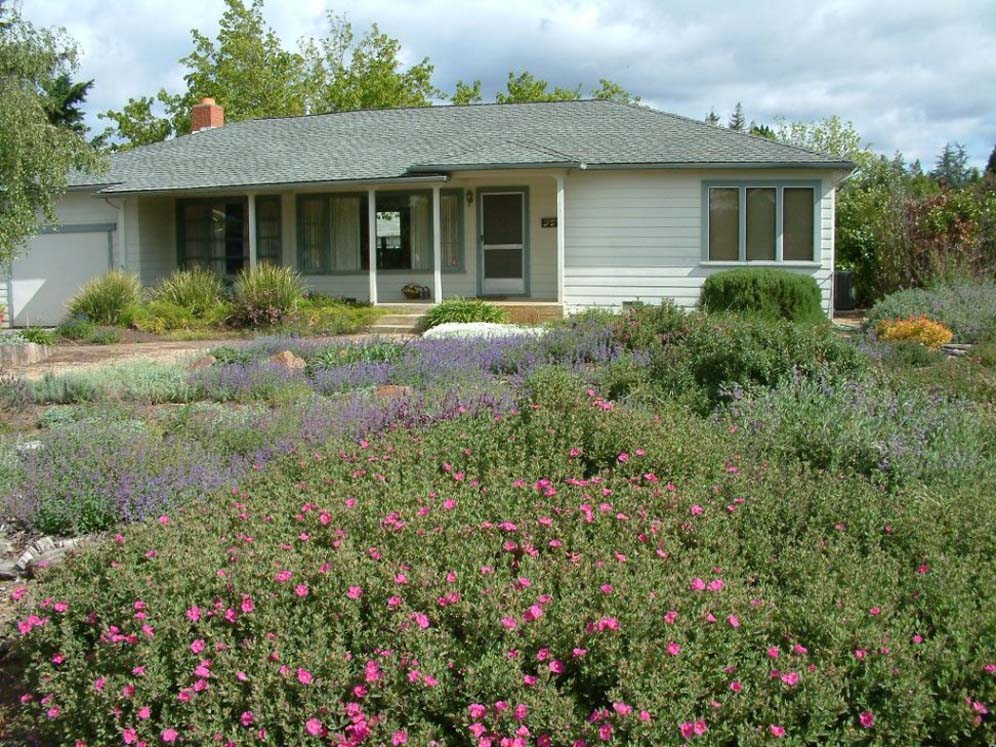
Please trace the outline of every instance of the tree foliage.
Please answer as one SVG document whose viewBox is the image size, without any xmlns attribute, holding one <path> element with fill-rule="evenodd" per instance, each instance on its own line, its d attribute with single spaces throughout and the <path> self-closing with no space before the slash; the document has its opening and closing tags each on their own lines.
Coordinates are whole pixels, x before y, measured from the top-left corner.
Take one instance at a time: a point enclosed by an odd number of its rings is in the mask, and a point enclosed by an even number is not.
<svg viewBox="0 0 996 747">
<path fill-rule="evenodd" d="M 407 68 L 401 62 L 401 43 L 381 31 L 376 25 L 359 37 L 344 16 L 328 13 L 326 34 L 318 39 L 302 39 L 299 51 L 284 50 L 278 36 L 263 18 L 263 0 L 227 0 L 216 40 L 192 29 L 193 50 L 179 61 L 186 69 L 186 90 L 176 94 L 163 89 L 153 96 L 133 98 L 122 108 L 99 115 L 113 122 L 106 133 L 115 148 L 126 149 L 189 133 L 191 107 L 207 95 L 225 107 L 226 121 L 359 109 L 404 106 L 426 106 L 442 95 L 431 82 L 433 67 L 427 58 Z"/>
<path fill-rule="evenodd" d="M 94 81 L 74 81 L 68 72 L 61 72 L 50 80 L 42 81 L 42 88 L 47 99 L 46 110 L 50 122 L 54 125 L 71 129 L 82 135 L 88 131 L 84 121 L 84 116 L 81 106 L 84 102 Z"/>
<path fill-rule="evenodd" d="M 720 126 L 721 120 L 720 116 L 712 109 L 710 109 L 710 112 L 705 116 L 704 121 L 708 124 L 715 126 Z"/>
<path fill-rule="evenodd" d="M 79 131 L 58 121 L 64 113 L 54 113 L 49 91 L 59 90 L 57 81 L 64 75 L 69 80 L 77 68 L 77 49 L 75 41 L 62 29 L 39 28 L 24 20 L 18 6 L 0 1 L 0 266 L 17 254 L 27 238 L 38 230 L 42 221 L 55 222 L 54 203 L 66 188 L 70 170 L 94 171 L 100 167 L 101 161 Z"/>
<path fill-rule="evenodd" d="M 434 67 L 427 57 L 407 69 L 401 64 L 401 42 L 383 33 L 375 23 L 367 33 L 357 40 L 352 26 L 344 16 L 329 12 L 327 16 L 328 32 L 322 39 L 305 41 L 301 46 L 306 70 L 304 87 L 306 108 L 311 113 L 396 107 L 428 106 L 443 94 L 431 83 Z"/>
<path fill-rule="evenodd" d="M 962 143 L 949 143 L 945 144 L 937 159 L 935 167 L 931 174 L 935 179 L 953 187 L 963 187 L 978 177 L 978 172 L 968 166 L 968 158 L 966 150 Z"/>
<path fill-rule="evenodd" d="M 517 75 L 512 70 L 508 75 L 505 91 L 499 91 L 496 96 L 497 103 L 514 103 L 564 101 L 578 100 L 582 99 L 582 88 L 580 84 L 575 88 L 554 87 L 551 91 L 547 81 L 536 78 L 533 74 L 525 71 Z"/>
</svg>

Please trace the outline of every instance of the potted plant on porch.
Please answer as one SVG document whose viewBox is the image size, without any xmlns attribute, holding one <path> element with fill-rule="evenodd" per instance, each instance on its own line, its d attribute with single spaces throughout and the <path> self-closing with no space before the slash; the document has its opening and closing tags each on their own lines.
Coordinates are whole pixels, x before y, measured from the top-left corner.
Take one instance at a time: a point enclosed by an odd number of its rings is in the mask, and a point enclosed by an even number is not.
<svg viewBox="0 0 996 747">
<path fill-rule="evenodd" d="M 418 283 L 409 283 L 402 287 L 401 291 L 405 298 L 411 300 L 423 300 L 431 298 L 431 291 L 429 287 L 417 284 Z"/>
</svg>

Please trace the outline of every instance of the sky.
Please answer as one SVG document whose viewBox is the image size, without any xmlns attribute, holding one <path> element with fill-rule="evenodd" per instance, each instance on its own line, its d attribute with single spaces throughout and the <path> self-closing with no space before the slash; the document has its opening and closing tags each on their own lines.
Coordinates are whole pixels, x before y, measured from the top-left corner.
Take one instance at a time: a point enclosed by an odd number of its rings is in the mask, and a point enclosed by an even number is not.
<svg viewBox="0 0 996 747">
<path fill-rule="evenodd" d="M 814 121 L 835 114 L 851 121 L 873 149 L 890 154 L 897 151 L 930 167 L 947 141 L 963 143 L 973 165 L 983 167 L 996 141 L 996 0 L 857 0 L 810 1 L 723 0 L 719 2 L 631 0 L 464 0 L 265 0 L 264 16 L 290 49 L 299 38 L 323 35 L 326 10 L 345 13 L 358 31 L 374 23 L 402 43 L 403 59 L 410 64 L 428 56 L 435 65 L 435 84 L 444 91 L 452 91 L 457 80 L 481 80 L 487 100 L 503 85 L 510 70 L 527 70 L 557 86 L 595 88 L 600 77 L 614 80 L 655 108 L 700 119 L 713 109 L 726 120 L 737 101 L 742 102 L 748 118 L 768 124 L 780 116 L 792 121 Z M 79 78 L 95 80 L 86 108 L 87 123 L 98 132 L 106 125 L 95 114 L 125 105 L 129 97 L 184 90 L 181 57 L 190 52 L 192 27 L 214 38 L 224 6 L 222 0 L 22 0 L 23 15 L 38 25 L 65 27 L 83 48 Z"/>
</svg>

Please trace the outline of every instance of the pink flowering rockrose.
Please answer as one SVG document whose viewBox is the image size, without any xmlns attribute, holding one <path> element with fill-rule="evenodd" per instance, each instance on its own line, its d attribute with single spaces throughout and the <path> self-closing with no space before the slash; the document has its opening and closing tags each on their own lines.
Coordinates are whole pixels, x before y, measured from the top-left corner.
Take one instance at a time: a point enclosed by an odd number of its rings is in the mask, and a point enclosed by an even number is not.
<svg viewBox="0 0 996 747">
<path fill-rule="evenodd" d="M 398 747 L 402 745 L 406 745 L 408 741 L 408 737 L 407 732 L 403 729 L 399 729 L 393 734 L 391 743 L 393 747 Z"/>
<path fill-rule="evenodd" d="M 781 653 L 779 647 L 772 646 L 767 649 L 767 654 L 770 658 L 775 659 L 779 658 Z"/>
<path fill-rule="evenodd" d="M 353 600 L 357 600 L 361 598 L 363 591 L 362 587 L 357 585 L 353 585 L 348 588 L 347 597 Z"/>
<path fill-rule="evenodd" d="M 629 454 L 625 452 L 621 452 L 617 457 L 617 459 L 620 463 L 624 463 L 629 461 Z"/>
<path fill-rule="evenodd" d="M 320 736 L 323 730 L 322 722 L 316 718 L 307 719 L 305 726 L 307 733 L 313 736 Z"/>
<path fill-rule="evenodd" d="M 194 605 L 186 611 L 186 615 L 189 620 L 193 622 L 198 622 L 201 618 L 201 611 L 198 606 Z"/>
<path fill-rule="evenodd" d="M 308 596 L 309 592 L 309 588 L 307 584 L 301 583 L 303 584 L 298 584 L 295 588 L 295 594 L 300 597 L 304 597 Z"/>
<path fill-rule="evenodd" d="M 732 692 L 736 693 L 740 693 L 742 690 L 742 684 L 739 680 L 735 680 L 730 683 L 729 688 Z"/>
<path fill-rule="evenodd" d="M 296 672 L 297 677 L 298 681 L 302 684 L 307 685 L 311 684 L 313 677 L 311 673 L 307 670 L 303 668 L 298 668 Z"/>
<path fill-rule="evenodd" d="M 779 725 L 773 724 L 769 726 L 769 731 L 771 735 L 775 738 L 781 738 L 785 736 L 786 731 L 784 727 Z"/>
<path fill-rule="evenodd" d="M 679 725 L 679 730 L 683 738 L 687 740 L 691 740 L 695 735 L 694 730 L 694 726 L 692 722 L 684 722 Z"/>
<path fill-rule="evenodd" d="M 550 671 L 555 674 L 562 674 L 566 669 L 565 663 L 559 660 L 555 659 L 550 662 L 549 667 Z"/>
<path fill-rule="evenodd" d="M 178 732 L 172 728 L 168 728 L 162 731 L 161 736 L 162 741 L 166 743 L 172 743 L 176 741 L 179 736 Z"/>
<path fill-rule="evenodd" d="M 681 651 L 681 646 L 675 642 L 671 640 L 667 645 L 666 649 L 668 654 L 672 656 L 677 656 Z"/>
<path fill-rule="evenodd" d="M 781 675 L 780 679 L 784 683 L 790 687 L 795 687 L 798 683 L 800 679 L 798 673 L 793 671 Z"/>
<path fill-rule="evenodd" d="M 874 714 L 870 711 L 863 711 L 859 716 L 859 721 L 862 727 L 868 729 L 873 728 L 875 722 L 875 718 Z"/>
<path fill-rule="evenodd" d="M 735 629 L 740 628 L 740 620 L 736 615 L 732 614 L 727 617 L 727 621 L 730 626 Z"/>
<path fill-rule="evenodd" d="M 706 587 L 706 583 L 703 579 L 699 578 L 693 578 L 690 583 L 689 587 L 691 591 L 703 591 Z"/>
<path fill-rule="evenodd" d="M 240 722 L 243 726 L 248 728 L 253 724 L 254 720 L 254 713 L 251 711 L 246 711 L 241 714 L 240 718 Z"/>
</svg>

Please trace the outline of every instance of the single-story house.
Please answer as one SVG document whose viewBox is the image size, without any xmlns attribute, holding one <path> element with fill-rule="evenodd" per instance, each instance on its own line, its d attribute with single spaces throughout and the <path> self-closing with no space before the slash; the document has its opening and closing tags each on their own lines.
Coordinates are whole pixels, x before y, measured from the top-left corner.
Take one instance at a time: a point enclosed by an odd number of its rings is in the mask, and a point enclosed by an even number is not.
<svg viewBox="0 0 996 747">
<path fill-rule="evenodd" d="M 179 267 L 206 266 L 227 277 L 263 261 L 293 266 L 313 291 L 379 304 L 403 302 L 402 287 L 411 282 L 428 287 L 433 301 L 456 296 L 559 305 L 559 312 L 670 298 L 687 307 L 696 304 L 704 278 L 720 269 L 745 265 L 777 266 L 813 276 L 822 289 L 825 309 L 831 310 L 834 260 L 834 192 L 853 165 L 841 159 L 643 107 L 598 100 L 387 109 L 224 123 L 224 109 L 206 98 L 192 110 L 193 134 L 113 155 L 109 171 L 98 176 L 72 175 L 70 190 L 57 205 L 58 224 L 46 227 L 0 281 L 0 297 L 15 325 L 57 323 L 65 314 L 65 303 L 85 281 L 117 266 L 135 274 L 149 287 Z"/>
</svg>

